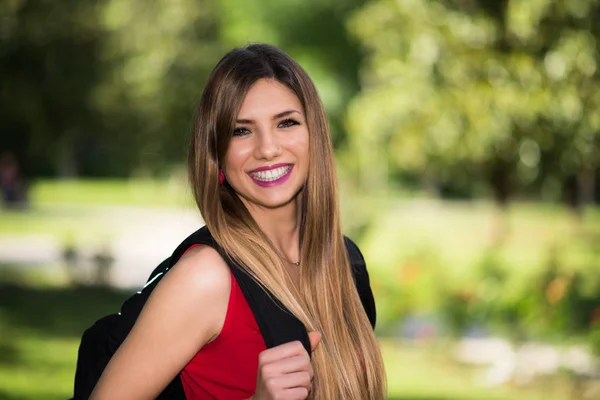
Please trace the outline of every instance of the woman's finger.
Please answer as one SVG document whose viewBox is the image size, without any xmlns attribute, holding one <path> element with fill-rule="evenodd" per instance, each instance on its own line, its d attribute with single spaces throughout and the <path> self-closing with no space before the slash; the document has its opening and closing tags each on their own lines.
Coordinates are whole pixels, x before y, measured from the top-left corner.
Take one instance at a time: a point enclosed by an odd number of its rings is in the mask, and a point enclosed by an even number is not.
<svg viewBox="0 0 600 400">
<path fill-rule="evenodd" d="M 266 377 L 279 375 L 280 374 L 285 374 L 304 371 L 309 373 L 312 378 L 312 367 L 308 354 L 295 356 L 286 358 L 260 366 L 262 375 Z"/>
<path fill-rule="evenodd" d="M 310 374 L 306 371 L 301 371 L 277 376 L 269 378 L 267 378 L 265 382 L 267 387 L 271 393 L 276 393 L 285 390 L 297 388 L 304 388 L 310 391 L 311 383 L 311 378 Z"/>
<path fill-rule="evenodd" d="M 286 358 L 301 355 L 306 354 L 306 351 L 300 341 L 293 341 L 272 348 L 264 351 L 259 354 L 259 365 L 263 365 Z"/>
<path fill-rule="evenodd" d="M 314 351 L 317 346 L 320 342 L 322 338 L 322 334 L 320 332 L 316 331 L 313 331 L 308 333 L 310 343 L 311 347 L 311 350 Z"/>
</svg>

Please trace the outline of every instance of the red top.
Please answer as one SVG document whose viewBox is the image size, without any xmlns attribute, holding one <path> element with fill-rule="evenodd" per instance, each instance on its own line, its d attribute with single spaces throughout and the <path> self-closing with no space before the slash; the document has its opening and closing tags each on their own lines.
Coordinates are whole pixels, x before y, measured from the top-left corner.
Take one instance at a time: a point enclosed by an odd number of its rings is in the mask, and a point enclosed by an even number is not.
<svg viewBox="0 0 600 400">
<path fill-rule="evenodd" d="M 221 332 L 213 341 L 205 345 L 184 368 L 180 375 L 183 387 L 188 400 L 222 399 L 233 400 L 247 399 L 254 394 L 258 367 L 258 354 L 267 348 L 251 309 L 231 271 L 231 288 L 226 316 Z"/>
</svg>

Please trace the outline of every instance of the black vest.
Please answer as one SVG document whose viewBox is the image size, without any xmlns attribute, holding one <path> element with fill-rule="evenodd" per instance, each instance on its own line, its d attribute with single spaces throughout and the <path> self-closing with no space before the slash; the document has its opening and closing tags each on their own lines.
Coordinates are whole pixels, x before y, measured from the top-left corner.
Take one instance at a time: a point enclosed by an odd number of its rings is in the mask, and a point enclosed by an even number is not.
<svg viewBox="0 0 600 400">
<path fill-rule="evenodd" d="M 230 259 L 220 246 L 215 242 L 207 228 L 203 227 L 191 235 L 178 246 L 172 255 L 160 264 L 152 273 L 143 289 L 125 301 L 119 313 L 106 316 L 100 319 L 83 333 L 79 349 L 74 386 L 74 400 L 88 399 L 109 360 L 129 333 L 149 296 L 160 280 L 179 259 L 188 248 L 195 244 L 209 245 L 219 252 L 229 266 L 253 313 L 267 348 L 271 348 L 295 340 L 300 340 L 310 355 L 310 345 L 307 332 L 303 324 L 280 304 L 273 296 L 269 296 L 267 292 Z M 350 239 L 343 237 L 351 265 L 355 284 L 366 313 L 374 328 L 376 320 L 375 305 L 363 256 L 356 245 Z M 186 399 L 180 378 L 178 375 L 157 398 L 159 399 Z"/>
</svg>

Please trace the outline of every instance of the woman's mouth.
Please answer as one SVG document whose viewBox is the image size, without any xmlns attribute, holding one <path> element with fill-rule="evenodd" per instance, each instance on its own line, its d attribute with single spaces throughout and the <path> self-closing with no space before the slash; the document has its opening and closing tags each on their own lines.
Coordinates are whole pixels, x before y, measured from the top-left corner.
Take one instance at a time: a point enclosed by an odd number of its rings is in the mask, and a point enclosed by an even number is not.
<svg viewBox="0 0 600 400">
<path fill-rule="evenodd" d="M 255 170 L 249 173 L 254 182 L 261 186 L 272 186 L 277 185 L 284 182 L 289 176 L 293 168 L 293 164 L 282 164 L 284 165 L 275 166 L 271 168 L 267 169 L 261 169 Z"/>
</svg>

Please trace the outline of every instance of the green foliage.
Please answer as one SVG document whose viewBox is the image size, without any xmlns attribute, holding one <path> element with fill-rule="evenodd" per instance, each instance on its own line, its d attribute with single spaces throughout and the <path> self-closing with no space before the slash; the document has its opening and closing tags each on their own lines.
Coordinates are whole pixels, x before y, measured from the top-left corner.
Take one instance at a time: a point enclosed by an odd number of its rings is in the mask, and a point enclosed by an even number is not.
<svg viewBox="0 0 600 400">
<path fill-rule="evenodd" d="M 0 137 L 0 149 L 14 151 L 26 165 L 26 171 L 47 169 L 51 165 L 68 172 L 72 165 L 74 149 L 78 147 L 79 138 L 86 134 L 91 142 L 99 132 L 95 127 L 100 118 L 89 106 L 89 92 L 101 79 L 103 71 L 100 64 L 96 62 L 101 49 L 102 24 L 98 12 L 103 3 L 88 3 L 76 1 L 42 2 L 18 0 L 5 2 L 0 5 L 0 12 L 3 16 L 0 59 L 0 74 L 2 83 L 0 117 L 0 125 L 3 133 Z"/>
<path fill-rule="evenodd" d="M 163 170 L 168 163 L 184 161 L 185 147 L 191 126 L 195 104 L 199 98 L 203 83 L 224 50 L 219 40 L 219 27 L 215 18 L 216 6 L 212 0 L 202 1 L 201 7 L 196 1 L 187 0 L 155 2 L 108 0 L 103 10 L 103 21 L 105 32 L 103 37 L 104 49 L 100 60 L 110 69 L 103 76 L 103 81 L 92 92 L 95 107 L 102 113 L 106 130 L 113 133 L 115 141 L 110 143 L 110 149 L 130 163 L 129 174 L 135 168 L 142 168 L 154 172 Z"/>
<path fill-rule="evenodd" d="M 598 55 L 598 32 L 593 23 L 600 12 L 600 4 L 594 0 L 479 1 L 379 0 L 367 4 L 350 19 L 349 28 L 361 42 L 367 55 L 362 81 L 363 91 L 353 101 L 348 112 L 348 124 L 355 153 L 360 155 L 354 167 L 361 172 L 365 187 L 384 183 L 390 171 L 412 171 L 427 179 L 460 185 L 464 179 L 486 181 L 494 190 L 497 200 L 504 201 L 511 192 L 530 185 L 558 181 L 587 169 L 598 169 L 598 137 L 600 130 L 600 84 L 597 73 Z"/>
<path fill-rule="evenodd" d="M 331 117 L 336 144 L 346 140 L 341 121 L 348 101 L 358 90 L 357 72 L 360 61 L 358 46 L 346 36 L 345 22 L 348 14 L 361 4 L 362 0 L 344 1 L 339 0 L 302 2 L 291 0 L 272 2 L 228 0 L 178 1 L 104 0 L 97 2 L 39 2 L 19 0 L 0 4 L 0 11 L 4 14 L 0 58 L 0 73 L 3 89 L 1 93 L 0 128 L 10 134 L 0 137 L 0 149 L 16 153 L 28 176 L 136 176 L 157 175 L 184 161 L 187 142 L 193 119 L 194 109 L 209 73 L 227 50 L 253 42 L 266 42 L 278 45 L 298 59 L 315 80 Z"/>
<path fill-rule="evenodd" d="M 591 331 L 589 335 L 590 339 L 590 344 L 593 351 L 596 356 L 600 356 L 600 329 L 599 325 L 600 325 L 597 321 Z"/>
<path fill-rule="evenodd" d="M 79 341 L 83 331 L 101 316 L 118 311 L 121 303 L 131 294 L 126 292 L 103 288 L 81 287 L 71 288 L 34 285 L 13 285 L 0 282 L 0 321 L 3 333 L 0 338 L 0 399 L 64 399 L 72 396 L 74 374 Z"/>
<path fill-rule="evenodd" d="M 600 260 L 597 245 L 600 222 L 598 211 L 591 209 L 586 212 L 580 228 L 572 224 L 568 213 L 549 206 L 515 204 L 507 209 L 507 224 L 510 228 L 502 245 L 496 242 L 493 229 L 494 207 L 490 204 L 443 202 L 416 199 L 388 203 L 387 209 L 379 208 L 380 218 L 364 229 L 360 244 L 367 261 L 378 306 L 378 325 L 381 332 L 391 332 L 409 316 L 435 316 L 443 322 L 441 330 L 460 337 L 470 326 L 482 326 L 497 334 L 518 341 L 529 339 L 557 341 L 583 339 L 592 344 L 600 315 L 600 280 L 597 273 Z"/>
<path fill-rule="evenodd" d="M 200 7 L 193 1 L 159 1 L 155 2 L 108 0 L 97 2 L 36 2 L 23 0 L 3 3 L 6 26 L 2 35 L 3 51 L 0 55 L 0 73 L 3 85 L 0 124 L 10 135 L 2 135 L 2 149 L 16 153 L 29 175 L 57 174 L 61 176 L 88 175 L 127 176 L 140 166 L 152 170 L 163 168 L 167 161 L 181 160 L 185 141 L 193 112 L 193 104 L 198 96 L 203 81 L 221 52 L 211 2 L 205 1 Z"/>
</svg>

